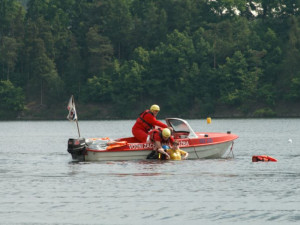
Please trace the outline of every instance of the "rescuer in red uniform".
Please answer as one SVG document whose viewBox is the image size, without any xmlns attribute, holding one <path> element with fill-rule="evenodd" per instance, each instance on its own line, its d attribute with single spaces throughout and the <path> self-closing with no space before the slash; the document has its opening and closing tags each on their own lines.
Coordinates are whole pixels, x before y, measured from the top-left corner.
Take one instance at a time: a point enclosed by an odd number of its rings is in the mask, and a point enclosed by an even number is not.
<svg viewBox="0 0 300 225">
<path fill-rule="evenodd" d="M 156 117 L 159 111 L 160 111 L 160 107 L 157 105 L 152 105 L 150 108 L 150 110 L 147 110 L 140 114 L 141 115 L 137 118 L 136 122 L 132 128 L 132 133 L 137 140 L 141 142 L 147 142 L 148 132 L 156 126 L 163 128 L 165 128 L 169 127 L 165 124 L 157 120 Z"/>
<path fill-rule="evenodd" d="M 166 159 L 170 159 L 170 155 L 165 151 L 164 150 L 163 145 L 169 146 L 171 144 L 172 146 L 174 142 L 174 138 L 171 136 L 171 132 L 169 128 L 165 128 L 163 129 L 154 129 L 154 130 L 150 132 L 150 137 L 151 139 L 154 143 L 154 151 L 158 151 L 156 152 L 163 154 L 161 155 L 165 155 Z"/>
</svg>

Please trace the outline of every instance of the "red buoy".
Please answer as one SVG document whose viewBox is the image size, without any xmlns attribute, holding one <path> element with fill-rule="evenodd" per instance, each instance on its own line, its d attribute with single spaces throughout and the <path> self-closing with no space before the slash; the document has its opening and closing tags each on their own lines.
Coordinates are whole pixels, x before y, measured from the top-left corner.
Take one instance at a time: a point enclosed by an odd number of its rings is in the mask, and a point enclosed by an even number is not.
<svg viewBox="0 0 300 225">
<path fill-rule="evenodd" d="M 273 162 L 277 162 L 277 159 L 274 158 L 266 155 L 260 155 L 258 156 L 252 156 L 252 162 L 261 162 L 259 161 L 265 162 L 269 162 L 269 161 Z"/>
</svg>

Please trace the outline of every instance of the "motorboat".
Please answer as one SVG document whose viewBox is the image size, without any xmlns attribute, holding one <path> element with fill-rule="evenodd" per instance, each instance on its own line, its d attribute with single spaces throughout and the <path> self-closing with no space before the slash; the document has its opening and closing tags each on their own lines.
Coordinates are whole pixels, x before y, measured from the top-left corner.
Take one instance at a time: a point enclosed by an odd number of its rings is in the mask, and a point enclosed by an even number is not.
<svg viewBox="0 0 300 225">
<path fill-rule="evenodd" d="M 143 143 L 138 142 L 134 137 L 130 137 L 120 138 L 112 140 L 106 136 L 101 138 L 70 138 L 68 141 L 68 152 L 72 155 L 72 159 L 78 161 L 101 161 L 124 160 L 145 160 L 152 151 L 154 146 L 154 143 L 150 141 Z M 172 134 L 175 140 L 179 141 L 179 148 L 189 153 L 188 159 L 199 159 L 218 158 L 222 158 L 229 149 L 232 149 L 234 141 L 239 137 L 229 131 L 224 133 L 200 132 L 194 132 L 194 131 L 186 120 L 178 118 L 167 118 L 166 121 L 167 125 L 173 128 Z"/>
</svg>

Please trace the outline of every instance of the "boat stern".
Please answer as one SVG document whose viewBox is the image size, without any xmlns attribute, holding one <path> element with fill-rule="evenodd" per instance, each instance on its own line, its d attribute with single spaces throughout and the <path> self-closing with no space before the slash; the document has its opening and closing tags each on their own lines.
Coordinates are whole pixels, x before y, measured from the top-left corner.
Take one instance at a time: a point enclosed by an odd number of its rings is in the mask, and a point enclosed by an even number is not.
<svg viewBox="0 0 300 225">
<path fill-rule="evenodd" d="M 68 141 L 68 147 L 67 151 L 72 155 L 72 159 L 78 161 L 85 161 L 86 149 L 86 143 L 85 138 L 80 138 L 76 139 L 70 138 Z"/>
</svg>

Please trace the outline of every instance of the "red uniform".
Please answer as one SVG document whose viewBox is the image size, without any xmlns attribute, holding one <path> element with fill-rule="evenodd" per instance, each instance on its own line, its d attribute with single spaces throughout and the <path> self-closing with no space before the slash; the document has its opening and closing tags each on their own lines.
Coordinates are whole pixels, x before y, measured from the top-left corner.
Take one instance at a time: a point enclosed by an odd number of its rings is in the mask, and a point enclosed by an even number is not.
<svg viewBox="0 0 300 225">
<path fill-rule="evenodd" d="M 139 118 L 137 118 L 136 122 L 132 128 L 132 133 L 136 139 L 140 141 L 141 142 L 146 142 L 147 140 L 148 132 L 156 126 L 163 127 L 161 128 L 165 128 L 169 127 L 165 124 L 157 120 L 156 118 L 150 110 L 147 110 L 140 114 Z"/>
<path fill-rule="evenodd" d="M 152 141 L 156 141 L 161 142 L 162 145 L 168 145 L 173 144 L 174 140 L 174 139 L 171 135 L 167 140 L 163 139 L 162 134 L 162 130 L 160 129 L 156 129 L 158 130 L 154 130 L 150 132 L 151 138 Z"/>
</svg>

